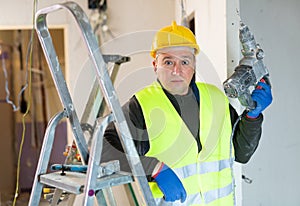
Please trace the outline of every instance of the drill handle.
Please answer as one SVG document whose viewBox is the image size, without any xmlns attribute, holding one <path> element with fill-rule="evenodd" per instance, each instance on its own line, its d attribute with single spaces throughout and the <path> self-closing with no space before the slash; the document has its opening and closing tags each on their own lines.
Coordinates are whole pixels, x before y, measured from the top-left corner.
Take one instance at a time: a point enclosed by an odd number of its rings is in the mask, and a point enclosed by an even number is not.
<svg viewBox="0 0 300 206">
<path fill-rule="evenodd" d="M 251 110 L 255 109 L 256 108 L 256 104 L 253 100 L 252 98 L 249 90 L 246 90 L 248 91 L 244 93 L 238 97 L 239 100 L 242 105 L 246 107 L 246 109 L 250 111 Z"/>
<path fill-rule="evenodd" d="M 254 101 L 253 100 L 249 91 L 248 89 L 246 92 L 239 97 L 239 101 L 240 101 L 242 105 L 246 107 L 246 109 L 250 111 L 256 108 L 256 102 Z M 268 75 L 266 75 L 259 81 L 262 82 L 263 82 L 271 86 L 270 80 Z M 260 89 L 259 87 L 261 86 L 256 86 L 256 89 Z"/>
<path fill-rule="evenodd" d="M 271 83 L 270 80 L 269 75 L 265 75 L 261 80 L 261 81 L 266 83 L 267 84 L 271 87 Z"/>
</svg>

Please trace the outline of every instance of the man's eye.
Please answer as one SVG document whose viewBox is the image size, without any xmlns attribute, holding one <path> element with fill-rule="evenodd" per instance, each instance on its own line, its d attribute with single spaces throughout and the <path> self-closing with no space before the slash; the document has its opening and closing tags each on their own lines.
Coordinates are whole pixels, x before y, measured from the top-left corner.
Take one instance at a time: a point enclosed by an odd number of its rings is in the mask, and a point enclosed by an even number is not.
<svg viewBox="0 0 300 206">
<path fill-rule="evenodd" d="M 183 60 L 182 63 L 182 65 L 189 65 L 189 61 L 187 60 Z"/>
<path fill-rule="evenodd" d="M 168 65 L 173 65 L 173 62 L 171 61 L 167 61 L 169 60 L 165 61 L 165 63 L 163 64 Z"/>
</svg>

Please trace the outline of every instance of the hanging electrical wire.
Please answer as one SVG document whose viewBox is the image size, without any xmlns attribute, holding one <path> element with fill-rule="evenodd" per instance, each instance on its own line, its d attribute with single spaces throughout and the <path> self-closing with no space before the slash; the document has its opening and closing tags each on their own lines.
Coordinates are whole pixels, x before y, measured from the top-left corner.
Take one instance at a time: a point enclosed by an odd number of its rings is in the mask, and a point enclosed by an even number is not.
<svg viewBox="0 0 300 206">
<path fill-rule="evenodd" d="M 5 81 L 5 85 L 6 99 L 5 97 L 6 103 L 13 105 L 12 106 L 14 111 L 16 110 L 16 106 L 14 104 L 10 99 L 10 95 L 9 84 L 7 71 L 6 64 L 6 59 L 8 59 L 8 56 L 7 51 L 6 53 L 0 44 L 0 56 L 2 69 L 4 74 Z"/>
<path fill-rule="evenodd" d="M 35 32 L 35 15 L 37 8 L 37 0 L 34 0 L 33 3 L 32 23 L 32 27 L 31 32 L 29 45 L 27 55 L 28 58 L 26 58 L 26 68 L 30 69 L 29 70 L 28 86 L 29 90 L 28 89 L 29 99 L 26 111 L 23 115 L 22 118 L 22 128 L 23 128 L 22 132 L 22 136 L 19 148 L 18 158 L 17 165 L 16 182 L 15 193 L 13 201 L 13 206 L 15 206 L 19 193 L 19 183 L 20 173 L 21 159 L 23 148 L 25 137 L 26 127 L 25 122 L 25 118 L 28 114 L 30 109 L 31 93 L 31 71 L 32 59 L 33 43 L 33 39 Z"/>
<path fill-rule="evenodd" d="M 22 107 L 20 102 L 22 97 L 22 101 L 24 96 L 23 96 L 26 89 L 28 85 L 27 80 L 27 70 L 25 76 L 25 80 L 26 84 L 23 86 L 22 86 L 20 91 L 17 96 L 17 101 L 16 105 L 11 98 L 10 96 L 11 94 L 9 87 L 8 73 L 6 65 L 6 60 L 9 58 L 7 53 L 4 50 L 0 43 L 0 56 L 2 69 L 4 74 L 5 82 L 5 87 L 6 97 L 5 99 L 6 103 L 10 104 L 11 105 L 14 112 L 18 111 Z M 21 67 L 22 69 L 22 64 Z"/>
</svg>

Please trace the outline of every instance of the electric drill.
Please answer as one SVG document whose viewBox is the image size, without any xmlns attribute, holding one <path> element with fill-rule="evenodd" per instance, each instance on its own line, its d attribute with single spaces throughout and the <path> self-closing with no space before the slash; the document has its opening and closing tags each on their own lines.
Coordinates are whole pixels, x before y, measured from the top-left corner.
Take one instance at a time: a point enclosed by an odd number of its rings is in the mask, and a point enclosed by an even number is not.
<svg viewBox="0 0 300 206">
<path fill-rule="evenodd" d="M 269 77 L 269 73 L 263 62 L 264 52 L 256 42 L 254 36 L 250 31 L 247 25 L 241 22 L 239 32 L 239 38 L 242 45 L 242 50 L 241 50 L 243 57 L 239 62 L 239 65 L 235 68 L 234 72 L 223 84 L 224 89 L 227 96 L 231 98 L 236 98 L 240 101 L 241 105 L 245 106 L 249 110 L 253 110 L 256 106 L 255 102 L 251 99 L 250 87 L 254 88 L 259 81 L 264 81 L 270 85 Z"/>
</svg>

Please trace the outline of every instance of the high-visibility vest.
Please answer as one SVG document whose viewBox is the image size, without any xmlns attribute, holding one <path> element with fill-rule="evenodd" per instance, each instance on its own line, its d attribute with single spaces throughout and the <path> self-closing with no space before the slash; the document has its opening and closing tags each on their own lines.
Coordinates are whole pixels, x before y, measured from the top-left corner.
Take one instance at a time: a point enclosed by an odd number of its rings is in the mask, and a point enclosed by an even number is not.
<svg viewBox="0 0 300 206">
<path fill-rule="evenodd" d="M 230 140 L 232 129 L 230 118 L 228 98 L 219 89 L 212 85 L 203 83 L 196 83 L 199 90 L 200 100 L 200 124 L 199 135 L 202 147 L 202 150 L 198 154 L 198 149 L 197 142 L 168 98 L 165 94 L 159 83 L 156 82 L 136 93 L 136 97 L 141 106 L 144 117 L 149 138 L 150 147 L 146 155 L 147 156 L 156 158 L 170 167 L 177 175 L 183 184 L 187 194 L 187 200 L 182 204 L 178 201 L 170 205 L 231 206 L 234 206 L 234 186 L 231 166 L 233 159 L 233 148 Z M 153 195 L 158 205 L 169 205 L 163 199 L 163 194 L 155 182 L 150 182 L 150 187 Z"/>
</svg>

